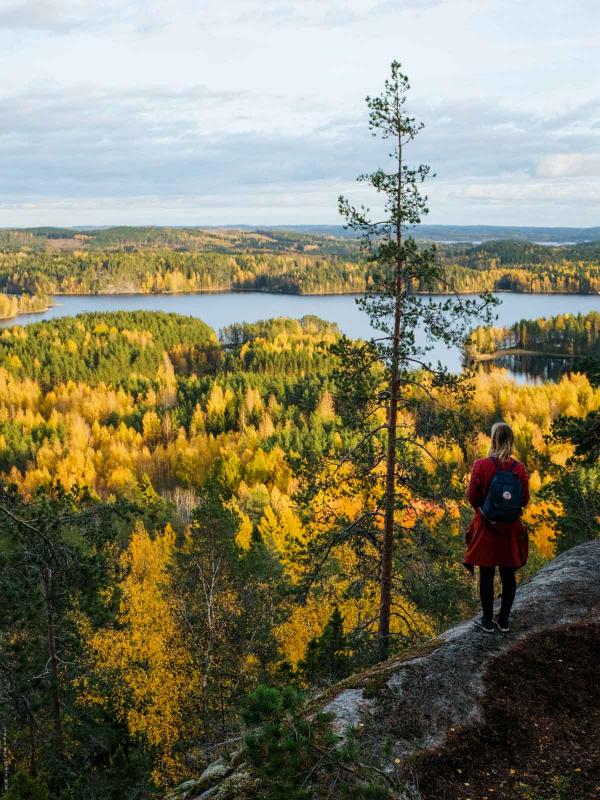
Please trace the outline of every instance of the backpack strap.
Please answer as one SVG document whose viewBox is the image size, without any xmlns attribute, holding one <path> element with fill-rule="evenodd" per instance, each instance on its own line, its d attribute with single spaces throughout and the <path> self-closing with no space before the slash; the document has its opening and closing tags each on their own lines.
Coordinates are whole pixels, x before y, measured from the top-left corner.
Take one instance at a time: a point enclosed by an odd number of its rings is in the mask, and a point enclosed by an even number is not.
<svg viewBox="0 0 600 800">
<path fill-rule="evenodd" d="M 501 468 L 501 463 L 499 459 L 495 456 L 489 456 L 489 458 L 496 467 L 496 471 L 500 471 L 502 467 Z M 508 471 L 513 472 L 516 467 L 518 463 L 516 459 L 512 458 L 511 457 L 509 466 Z"/>
</svg>

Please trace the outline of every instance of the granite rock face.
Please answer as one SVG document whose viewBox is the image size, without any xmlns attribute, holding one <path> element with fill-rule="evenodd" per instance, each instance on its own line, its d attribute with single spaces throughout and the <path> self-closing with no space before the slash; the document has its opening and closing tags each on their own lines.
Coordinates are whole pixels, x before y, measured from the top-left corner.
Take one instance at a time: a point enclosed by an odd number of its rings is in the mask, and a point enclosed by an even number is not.
<svg viewBox="0 0 600 800">
<path fill-rule="evenodd" d="M 402 758 L 416 749 L 428 749 L 442 745 L 448 730 L 479 721 L 484 690 L 483 677 L 488 664 L 524 638 L 540 631 L 581 621 L 600 621 L 600 540 L 583 544 L 559 556 L 538 572 L 530 582 L 519 588 L 512 613 L 510 633 L 488 634 L 475 627 L 472 619 L 450 629 L 434 640 L 428 653 L 411 658 L 393 659 L 354 679 L 352 687 L 340 690 L 323 708 L 334 714 L 336 730 L 340 733 L 360 720 L 372 721 L 382 740 L 392 737 L 394 744 L 392 758 Z"/>
<path fill-rule="evenodd" d="M 335 730 L 342 737 L 350 728 L 368 729 L 368 752 L 363 753 L 363 761 L 368 761 L 371 753 L 389 752 L 389 763 L 384 767 L 387 772 L 398 774 L 409 757 L 442 746 L 449 732 L 480 722 L 485 691 L 484 675 L 490 664 L 532 635 L 576 623 L 600 623 L 600 539 L 577 546 L 556 558 L 537 573 L 532 580 L 518 589 L 512 615 L 510 632 L 489 634 L 480 630 L 469 620 L 449 630 L 422 646 L 346 680 L 323 695 L 315 707 L 331 713 Z M 195 789 L 188 783 L 186 793 L 170 795 L 175 800 L 246 800 L 257 797 L 257 782 L 245 764 L 230 768 L 224 760 L 211 774 L 215 778 L 208 783 L 201 776 Z M 408 785 L 406 797 L 412 796 Z"/>
</svg>

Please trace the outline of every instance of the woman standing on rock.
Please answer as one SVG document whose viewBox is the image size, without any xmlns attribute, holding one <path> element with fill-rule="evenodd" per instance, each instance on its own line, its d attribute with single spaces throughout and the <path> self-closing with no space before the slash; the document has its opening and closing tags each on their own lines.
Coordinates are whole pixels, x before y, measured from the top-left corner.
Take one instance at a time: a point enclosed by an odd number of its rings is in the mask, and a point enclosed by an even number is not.
<svg viewBox="0 0 600 800">
<path fill-rule="evenodd" d="M 511 457 L 515 437 L 510 426 L 502 422 L 496 422 L 491 429 L 491 447 L 487 458 L 479 459 L 474 463 L 467 494 L 475 513 L 467 533 L 467 548 L 463 563 L 468 570 L 474 572 L 474 565 L 479 567 L 480 581 L 479 586 L 483 616 L 475 622 L 483 630 L 490 633 L 494 631 L 494 624 L 502 632 L 509 631 L 509 617 L 516 591 L 515 571 L 526 563 L 528 554 L 527 532 L 520 518 L 521 510 L 529 502 L 529 481 L 525 465 Z M 502 589 L 501 609 L 497 617 L 493 618 L 495 567 L 499 567 Z"/>
</svg>

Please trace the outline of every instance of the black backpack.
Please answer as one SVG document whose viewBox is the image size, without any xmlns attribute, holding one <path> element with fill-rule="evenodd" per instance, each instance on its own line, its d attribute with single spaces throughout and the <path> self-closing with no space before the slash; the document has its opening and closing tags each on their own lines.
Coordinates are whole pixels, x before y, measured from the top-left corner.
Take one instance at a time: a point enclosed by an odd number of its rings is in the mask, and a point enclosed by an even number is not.
<svg viewBox="0 0 600 800">
<path fill-rule="evenodd" d="M 490 457 L 496 467 L 496 472 L 491 481 L 486 497 L 481 510 L 485 520 L 491 523 L 501 522 L 512 522 L 518 519 L 522 506 L 522 487 L 520 479 L 514 472 L 517 462 L 513 459 L 508 470 L 501 469 L 500 461 L 494 457 Z"/>
</svg>

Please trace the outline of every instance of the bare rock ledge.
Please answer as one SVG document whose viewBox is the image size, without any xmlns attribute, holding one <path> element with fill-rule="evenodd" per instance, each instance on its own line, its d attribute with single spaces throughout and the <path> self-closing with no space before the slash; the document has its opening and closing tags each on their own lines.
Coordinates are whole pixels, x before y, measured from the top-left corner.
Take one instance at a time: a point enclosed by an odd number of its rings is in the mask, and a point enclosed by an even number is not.
<svg viewBox="0 0 600 800">
<path fill-rule="evenodd" d="M 488 634 L 476 628 L 472 619 L 448 630 L 436 638 L 340 683 L 316 699 L 314 707 L 332 713 L 334 727 L 340 735 L 357 726 L 368 728 L 369 749 L 373 752 L 389 751 L 389 772 L 400 770 L 407 757 L 443 746 L 450 731 L 480 723 L 485 692 L 484 676 L 490 664 L 532 635 L 578 623 L 600 623 L 600 539 L 577 546 L 556 558 L 536 574 L 532 580 L 518 589 L 508 634 Z M 211 766 L 198 781 L 190 781 L 169 795 L 169 800 L 248 800 L 256 796 L 257 781 L 244 764 L 236 766 L 221 760 L 216 768 Z"/>
</svg>

